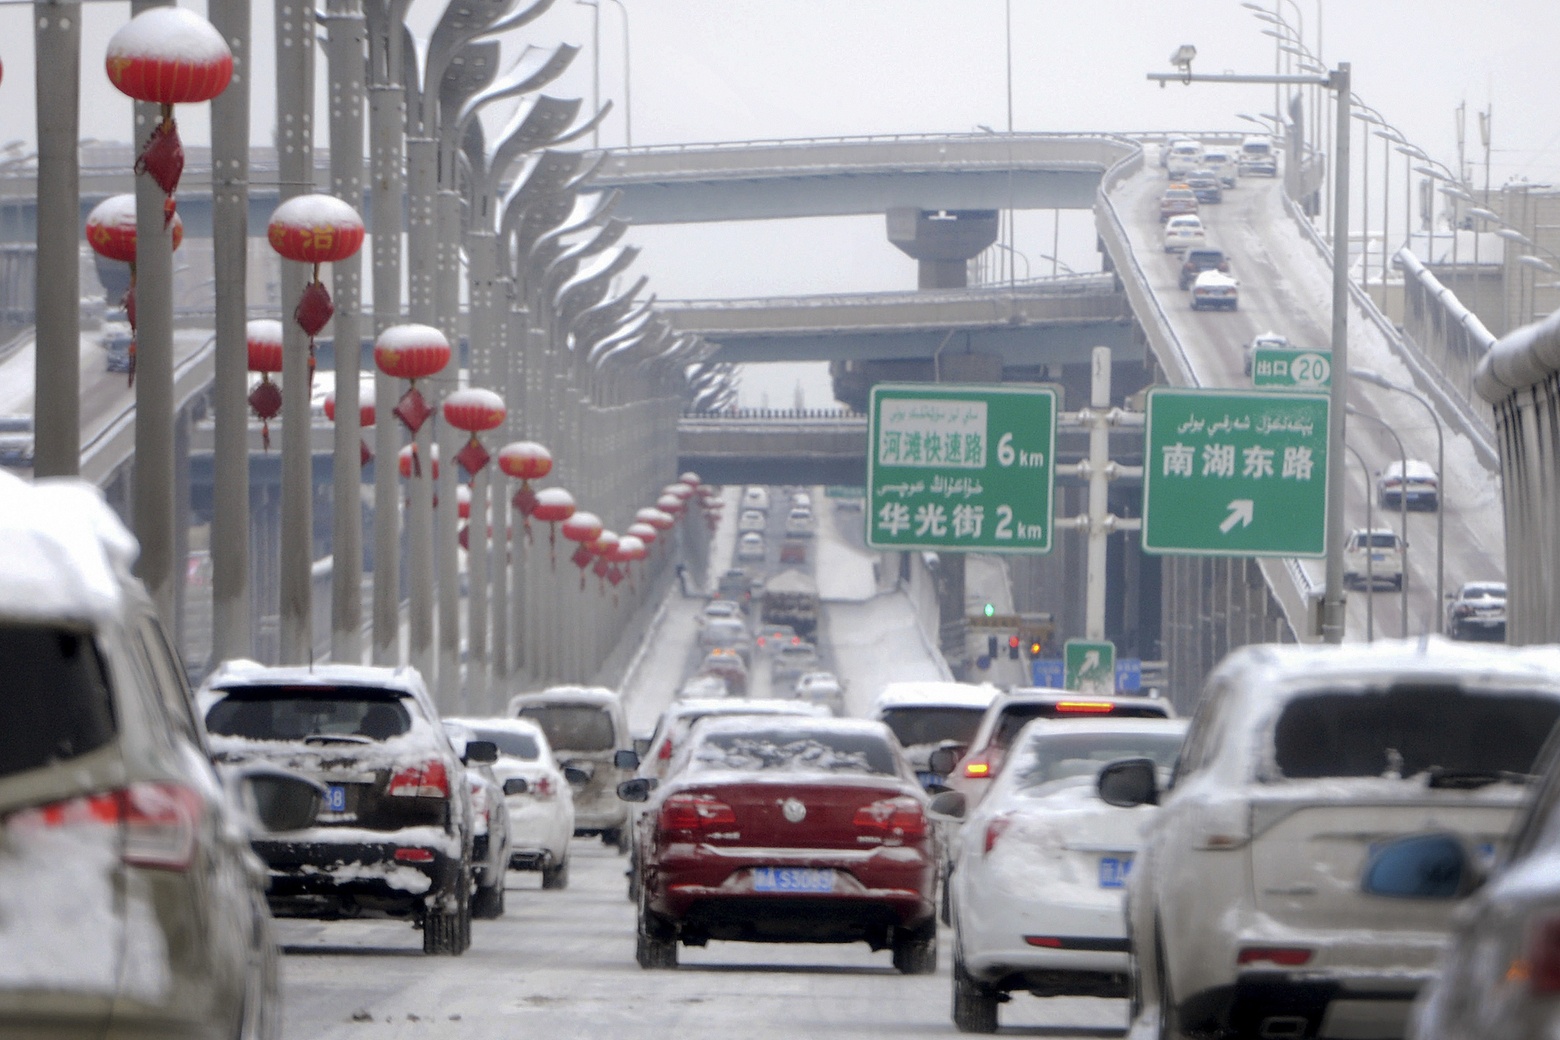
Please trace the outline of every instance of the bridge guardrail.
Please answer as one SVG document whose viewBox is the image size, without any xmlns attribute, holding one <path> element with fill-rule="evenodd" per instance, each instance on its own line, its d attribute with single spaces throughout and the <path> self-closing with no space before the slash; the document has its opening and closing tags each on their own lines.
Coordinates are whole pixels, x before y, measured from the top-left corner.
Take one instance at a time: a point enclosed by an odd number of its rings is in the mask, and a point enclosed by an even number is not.
<svg viewBox="0 0 1560 1040">
<path fill-rule="evenodd" d="M 80 476 L 101 488 L 134 453 L 135 405 L 133 395 L 125 408 L 81 445 Z M 208 389 L 214 377 L 215 335 L 211 335 L 201 346 L 174 366 L 174 400 L 176 409 L 182 410 L 190 401 Z"/>
</svg>

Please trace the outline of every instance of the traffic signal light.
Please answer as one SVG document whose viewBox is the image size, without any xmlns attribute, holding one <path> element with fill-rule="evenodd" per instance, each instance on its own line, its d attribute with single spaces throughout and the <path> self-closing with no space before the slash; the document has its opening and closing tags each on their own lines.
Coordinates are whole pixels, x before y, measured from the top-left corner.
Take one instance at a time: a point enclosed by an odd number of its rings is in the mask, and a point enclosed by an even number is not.
<svg viewBox="0 0 1560 1040">
<path fill-rule="evenodd" d="M 1015 660 L 1019 658 L 1019 654 L 1021 642 L 1020 637 L 1016 634 L 1009 637 L 1008 644 L 1009 658 Z"/>
<path fill-rule="evenodd" d="M 984 616 L 989 618 L 995 616 L 995 608 L 993 603 L 988 602 L 984 604 L 983 610 Z"/>
<path fill-rule="evenodd" d="M 994 635 L 988 635 L 987 644 L 987 657 L 991 659 L 996 659 L 998 655 L 998 638 Z"/>
<path fill-rule="evenodd" d="M 1039 638 L 1031 637 L 1029 641 L 1027 649 L 1028 657 L 1032 660 L 1040 657 L 1043 647 L 1043 642 Z"/>
</svg>

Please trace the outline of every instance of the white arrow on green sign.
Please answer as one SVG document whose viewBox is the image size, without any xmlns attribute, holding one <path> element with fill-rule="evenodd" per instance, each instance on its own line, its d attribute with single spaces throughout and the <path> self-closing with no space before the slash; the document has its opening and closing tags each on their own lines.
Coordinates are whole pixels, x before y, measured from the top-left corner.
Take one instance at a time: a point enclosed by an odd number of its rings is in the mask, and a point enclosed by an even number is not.
<svg viewBox="0 0 1560 1040">
<path fill-rule="evenodd" d="M 1163 554 L 1320 557 L 1325 554 L 1329 397 L 1300 391 L 1260 392 L 1158 387 L 1148 390 L 1146 407 L 1142 542 L 1144 552 Z"/>
</svg>

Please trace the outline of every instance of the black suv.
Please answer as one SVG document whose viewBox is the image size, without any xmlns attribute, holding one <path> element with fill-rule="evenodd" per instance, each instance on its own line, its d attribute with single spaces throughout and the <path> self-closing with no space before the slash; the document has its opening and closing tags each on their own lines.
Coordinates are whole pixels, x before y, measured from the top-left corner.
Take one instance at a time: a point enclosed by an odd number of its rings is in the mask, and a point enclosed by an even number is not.
<svg viewBox="0 0 1560 1040">
<path fill-rule="evenodd" d="M 302 773 L 326 787 L 325 802 L 314 827 L 284 836 L 268 836 L 252 843 L 271 874 L 268 900 L 276 916 L 335 918 L 366 916 L 407 918 L 422 929 L 424 953 L 459 955 L 469 946 L 474 847 L 473 805 L 463 761 L 454 750 L 418 671 L 364 666 L 268 667 L 247 660 L 225 663 L 205 684 L 200 698 L 212 747 L 219 761 L 261 759 Z M 472 740 L 464 745 L 467 761 L 492 763 L 498 755 L 495 744 Z"/>
<path fill-rule="evenodd" d="M 1205 247 L 1189 248 L 1185 251 L 1179 277 L 1179 287 L 1183 290 L 1188 290 L 1203 271 L 1217 270 L 1225 274 L 1230 273 L 1230 264 L 1227 256 L 1221 249 Z"/>
</svg>

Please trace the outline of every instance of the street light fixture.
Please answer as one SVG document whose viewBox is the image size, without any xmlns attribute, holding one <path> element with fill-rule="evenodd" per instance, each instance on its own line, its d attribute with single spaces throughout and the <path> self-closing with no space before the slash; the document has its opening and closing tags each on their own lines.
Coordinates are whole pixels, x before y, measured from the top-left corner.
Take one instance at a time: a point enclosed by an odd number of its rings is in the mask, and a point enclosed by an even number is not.
<svg viewBox="0 0 1560 1040">
<path fill-rule="evenodd" d="M 1331 347 L 1334 367 L 1348 369 L 1348 273 L 1347 268 L 1349 139 L 1351 135 L 1351 64 L 1343 62 L 1325 76 L 1295 75 L 1192 74 L 1189 60 L 1176 73 L 1147 73 L 1148 80 L 1164 85 L 1173 80 L 1241 84 L 1264 83 L 1325 86 L 1336 96 L 1335 155 L 1337 174 L 1334 186 L 1333 281 Z M 1345 380 L 1337 379 L 1331 382 L 1327 441 L 1328 447 L 1326 525 L 1326 561 L 1321 623 L 1323 639 L 1330 644 L 1343 642 L 1345 615 L 1342 552 L 1345 526 L 1343 449 L 1347 400 Z"/>
<path fill-rule="evenodd" d="M 1376 371 L 1361 367 L 1347 369 L 1351 376 L 1380 387 L 1403 394 L 1418 402 L 1427 411 L 1435 425 L 1437 433 L 1437 540 L 1436 581 L 1437 602 L 1436 615 L 1436 631 L 1444 631 L 1444 618 L 1441 608 L 1445 598 L 1444 583 L 1444 513 L 1445 507 L 1443 490 L 1446 480 L 1444 465 L 1444 424 L 1429 400 L 1413 388 L 1394 382 Z"/>
</svg>

